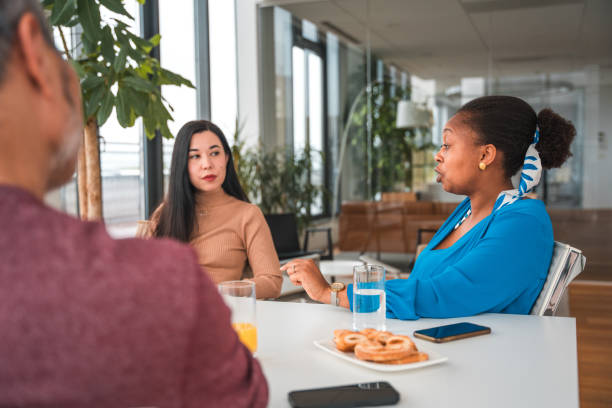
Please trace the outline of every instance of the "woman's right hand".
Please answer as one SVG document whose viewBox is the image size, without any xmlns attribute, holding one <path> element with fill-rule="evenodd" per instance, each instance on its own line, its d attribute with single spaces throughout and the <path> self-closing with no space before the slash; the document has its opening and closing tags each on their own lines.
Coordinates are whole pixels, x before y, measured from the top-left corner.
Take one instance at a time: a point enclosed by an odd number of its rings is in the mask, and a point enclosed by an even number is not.
<svg viewBox="0 0 612 408">
<path fill-rule="evenodd" d="M 280 269 L 286 272 L 292 283 L 297 286 L 302 286 L 312 300 L 330 304 L 331 292 L 330 285 L 325 279 L 320 271 L 312 259 L 295 259 L 282 266 Z"/>
</svg>

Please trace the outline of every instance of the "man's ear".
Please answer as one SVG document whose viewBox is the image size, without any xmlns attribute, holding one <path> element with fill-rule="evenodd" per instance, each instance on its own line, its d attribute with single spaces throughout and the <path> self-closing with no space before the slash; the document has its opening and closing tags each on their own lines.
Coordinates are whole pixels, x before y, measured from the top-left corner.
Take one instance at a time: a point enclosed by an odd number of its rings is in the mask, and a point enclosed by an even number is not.
<svg viewBox="0 0 612 408">
<path fill-rule="evenodd" d="M 495 159 L 497 153 L 496 148 L 493 144 L 486 144 L 488 145 L 483 145 L 481 148 L 481 153 L 480 162 L 484 162 L 487 166 L 491 165 Z"/>
<path fill-rule="evenodd" d="M 49 57 L 51 52 L 54 52 L 48 44 L 42 31 L 43 30 L 35 16 L 31 13 L 25 13 L 18 22 L 16 33 L 16 40 L 17 56 L 22 59 L 23 68 L 33 87 L 42 93 L 44 98 L 53 95 L 51 76 L 53 72 L 56 68 Z"/>
</svg>

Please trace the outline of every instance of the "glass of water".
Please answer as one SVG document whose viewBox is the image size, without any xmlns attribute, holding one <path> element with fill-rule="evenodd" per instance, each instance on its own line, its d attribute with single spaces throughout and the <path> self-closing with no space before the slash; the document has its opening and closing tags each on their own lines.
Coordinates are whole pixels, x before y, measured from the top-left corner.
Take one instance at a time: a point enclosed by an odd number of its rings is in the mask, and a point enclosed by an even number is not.
<svg viewBox="0 0 612 408">
<path fill-rule="evenodd" d="M 358 331 L 367 328 L 372 328 L 378 330 L 385 330 L 386 309 L 385 282 L 385 270 L 383 266 L 367 264 L 369 265 L 358 265 L 353 267 L 353 330 Z"/>
</svg>

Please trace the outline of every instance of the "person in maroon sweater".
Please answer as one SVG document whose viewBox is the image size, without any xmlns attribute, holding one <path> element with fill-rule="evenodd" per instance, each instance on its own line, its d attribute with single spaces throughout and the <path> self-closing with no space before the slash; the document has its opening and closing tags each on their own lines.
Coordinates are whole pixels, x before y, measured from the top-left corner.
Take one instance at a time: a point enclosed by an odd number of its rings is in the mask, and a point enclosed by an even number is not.
<svg viewBox="0 0 612 408">
<path fill-rule="evenodd" d="M 80 93 L 77 76 L 55 49 L 37 0 L 0 0 L 0 407 L 264 407 L 268 398 L 267 385 L 259 364 L 241 343 L 230 325 L 230 312 L 219 295 L 215 286 L 199 268 L 195 254 L 187 246 L 168 240 L 112 240 L 101 223 L 81 221 L 47 207 L 42 200 L 46 192 L 66 182 L 73 173 L 82 130 Z"/>
</svg>

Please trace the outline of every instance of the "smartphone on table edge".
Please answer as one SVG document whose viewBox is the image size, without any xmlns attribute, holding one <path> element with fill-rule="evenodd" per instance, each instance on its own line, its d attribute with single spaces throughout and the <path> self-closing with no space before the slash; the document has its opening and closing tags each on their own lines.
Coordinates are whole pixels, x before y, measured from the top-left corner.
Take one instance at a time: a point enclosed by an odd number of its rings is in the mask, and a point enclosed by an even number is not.
<svg viewBox="0 0 612 408">
<path fill-rule="evenodd" d="M 399 393 L 386 381 L 375 382 L 346 385 L 294 391 L 288 392 L 288 398 L 290 403 L 293 408 L 337 408 L 360 407 L 388 405 L 395 405 L 399 400 Z"/>
<path fill-rule="evenodd" d="M 491 329 L 488 327 L 466 322 L 452 324 L 414 331 L 414 337 L 438 343 L 440 343 L 471 337 L 487 334 L 491 333 Z"/>
</svg>

